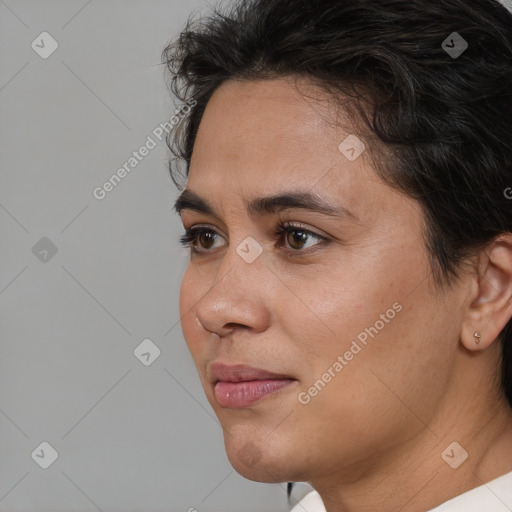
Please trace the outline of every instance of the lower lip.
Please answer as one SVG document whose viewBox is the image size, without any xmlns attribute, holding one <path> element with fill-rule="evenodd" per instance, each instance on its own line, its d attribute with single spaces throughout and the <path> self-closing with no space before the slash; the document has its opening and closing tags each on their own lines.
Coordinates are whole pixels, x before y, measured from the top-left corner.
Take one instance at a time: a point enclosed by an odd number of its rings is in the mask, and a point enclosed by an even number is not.
<svg viewBox="0 0 512 512">
<path fill-rule="evenodd" d="M 294 382 L 294 379 L 278 379 L 274 380 L 259 380 L 239 382 L 233 382 L 219 381 L 215 386 L 215 395 L 219 404 L 223 407 L 238 409 L 247 407 L 263 398 L 276 392 L 288 386 Z"/>
</svg>

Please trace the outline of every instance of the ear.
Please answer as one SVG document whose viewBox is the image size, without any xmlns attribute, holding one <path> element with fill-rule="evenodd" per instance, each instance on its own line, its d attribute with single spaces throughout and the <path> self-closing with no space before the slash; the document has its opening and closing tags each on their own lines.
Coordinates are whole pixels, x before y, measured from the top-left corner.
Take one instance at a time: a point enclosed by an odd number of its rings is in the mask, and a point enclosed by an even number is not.
<svg viewBox="0 0 512 512">
<path fill-rule="evenodd" d="M 497 237 L 479 253 L 477 261 L 477 271 L 471 292 L 471 300 L 467 310 L 466 319 L 462 327 L 461 340 L 464 346 L 469 350 L 475 351 L 486 349 L 494 342 L 512 316 L 512 234 L 505 234 Z"/>
</svg>

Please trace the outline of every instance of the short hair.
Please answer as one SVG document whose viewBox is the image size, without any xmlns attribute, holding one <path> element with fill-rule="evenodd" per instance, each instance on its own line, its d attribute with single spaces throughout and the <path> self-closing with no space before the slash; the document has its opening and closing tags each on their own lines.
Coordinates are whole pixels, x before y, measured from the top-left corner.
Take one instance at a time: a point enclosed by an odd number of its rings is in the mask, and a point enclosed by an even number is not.
<svg viewBox="0 0 512 512">
<path fill-rule="evenodd" d="M 512 202 L 505 191 L 512 186 L 512 15 L 496 0 L 279 0 L 239 0 L 230 3 L 227 9 L 216 7 L 208 17 L 190 18 L 181 34 L 164 49 L 162 59 L 171 75 L 170 89 L 180 101 L 196 100 L 185 120 L 169 133 L 167 141 L 172 154 L 169 164 L 172 180 L 180 188 L 179 176 L 188 175 L 196 134 L 206 106 L 212 94 L 221 84 L 230 79 L 253 80 L 293 76 L 308 78 L 335 99 L 352 98 L 360 119 L 392 157 L 376 159 L 376 171 L 384 181 L 420 203 L 425 221 L 424 239 L 436 284 L 447 285 L 455 281 L 464 259 L 502 233 L 512 232 Z M 499 335 L 502 343 L 501 372 L 495 374 L 508 401 L 512 406 L 512 320 Z M 449 51 L 457 45 L 459 52 Z"/>
</svg>

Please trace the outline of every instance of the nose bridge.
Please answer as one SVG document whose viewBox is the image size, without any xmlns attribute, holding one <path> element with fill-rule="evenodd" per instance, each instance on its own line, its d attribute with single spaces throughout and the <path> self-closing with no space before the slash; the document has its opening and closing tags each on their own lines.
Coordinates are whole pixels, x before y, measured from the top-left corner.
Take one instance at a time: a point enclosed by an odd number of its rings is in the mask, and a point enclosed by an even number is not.
<svg viewBox="0 0 512 512">
<path fill-rule="evenodd" d="M 228 248 L 218 269 L 217 275 L 210 288 L 199 302 L 196 309 L 198 318 L 205 329 L 222 334 L 228 324 L 238 324 L 260 329 L 268 319 L 268 313 L 266 309 L 263 288 L 265 282 L 262 278 L 262 247 L 254 238 L 248 237 L 239 243 Z"/>
<path fill-rule="evenodd" d="M 247 296 L 247 290 L 243 290 L 247 286 L 249 290 L 253 289 L 256 290 L 255 285 L 259 282 L 263 271 L 263 247 L 253 236 L 249 235 L 244 238 L 240 238 L 233 243 L 230 243 L 228 248 L 225 253 L 221 263 L 218 269 L 216 282 L 222 281 L 230 292 L 235 292 L 240 289 L 243 296 Z"/>
</svg>

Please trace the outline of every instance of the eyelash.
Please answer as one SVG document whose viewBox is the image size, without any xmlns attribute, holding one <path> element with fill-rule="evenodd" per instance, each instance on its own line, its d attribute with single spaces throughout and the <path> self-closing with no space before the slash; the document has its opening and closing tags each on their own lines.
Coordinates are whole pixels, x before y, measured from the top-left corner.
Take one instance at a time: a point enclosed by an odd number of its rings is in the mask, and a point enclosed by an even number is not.
<svg viewBox="0 0 512 512">
<path fill-rule="evenodd" d="M 181 244 L 185 247 L 190 249 L 192 253 L 207 253 L 211 250 L 207 249 L 198 250 L 194 247 L 194 243 L 201 234 L 208 233 L 218 234 L 214 229 L 202 226 L 201 226 L 188 229 L 186 229 L 184 234 L 179 239 Z M 286 234 L 298 231 L 307 235 L 315 238 L 324 242 L 328 242 L 328 239 L 316 233 L 306 229 L 301 226 L 288 223 L 279 223 L 275 235 L 281 238 Z M 283 248 L 285 251 L 295 256 L 300 255 L 299 253 L 306 254 L 309 250 Z M 309 248 L 313 250 L 315 248 Z"/>
</svg>

